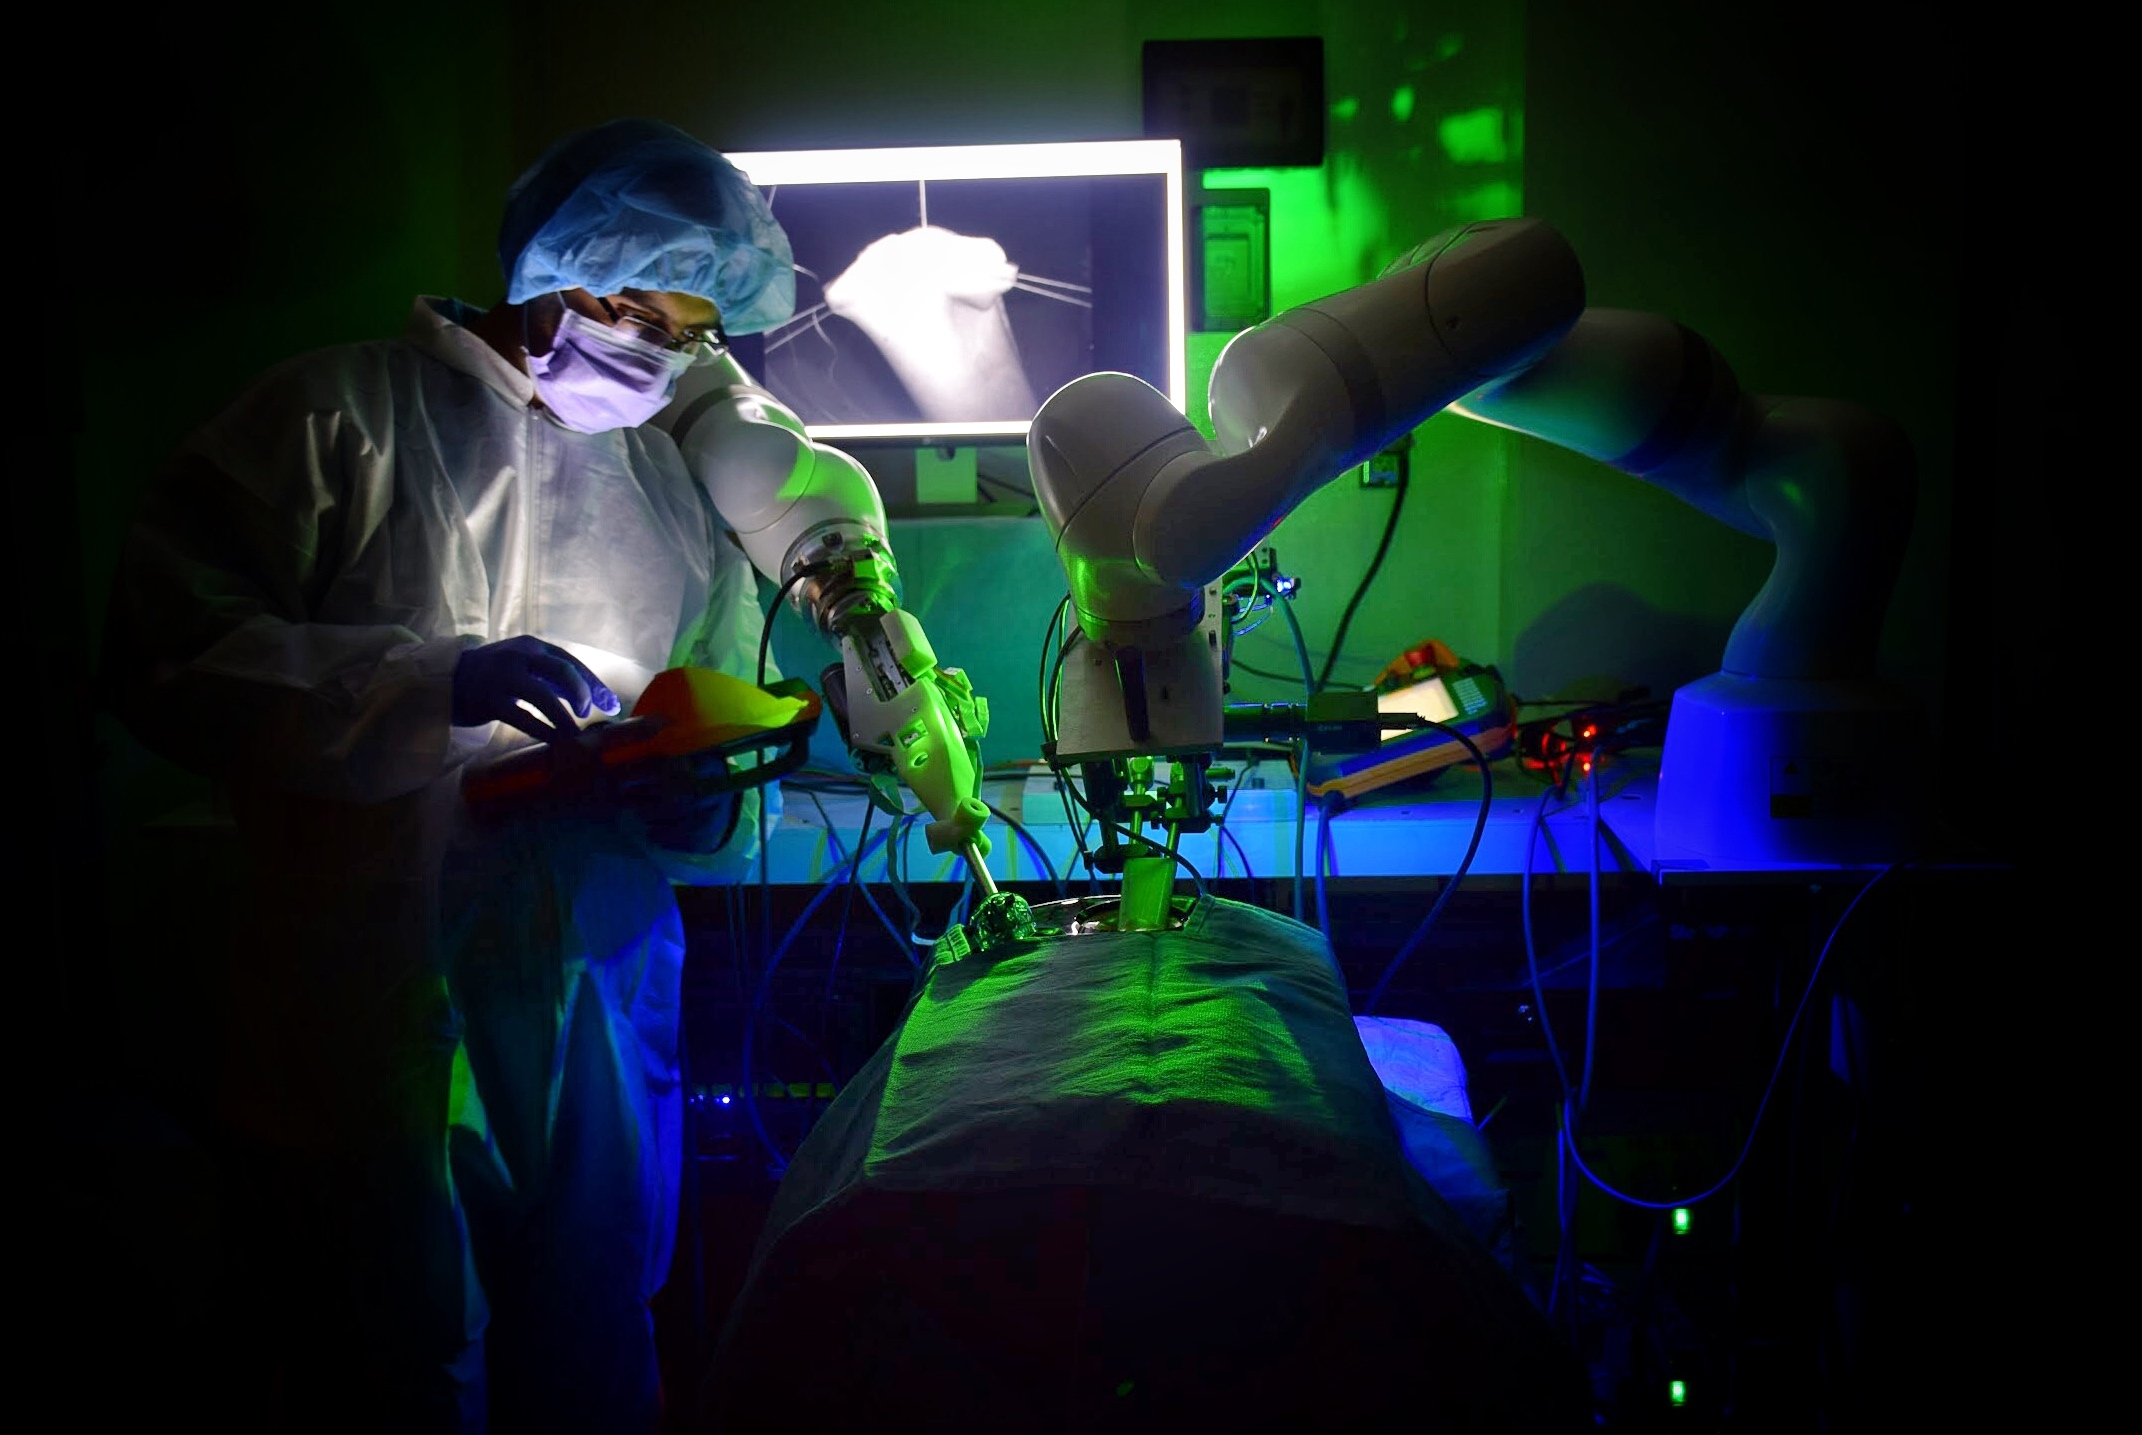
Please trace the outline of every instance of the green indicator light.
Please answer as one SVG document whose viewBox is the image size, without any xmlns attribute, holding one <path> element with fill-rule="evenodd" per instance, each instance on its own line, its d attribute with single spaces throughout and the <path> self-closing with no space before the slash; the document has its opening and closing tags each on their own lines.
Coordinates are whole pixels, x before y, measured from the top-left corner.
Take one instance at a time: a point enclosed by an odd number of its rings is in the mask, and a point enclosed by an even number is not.
<svg viewBox="0 0 2142 1435">
<path fill-rule="evenodd" d="M 1692 1216 L 1689 1208 L 1674 1208 L 1671 1213 L 1671 1221 L 1673 1232 L 1677 1235 L 1685 1235 L 1690 1232 L 1692 1224 Z"/>
<path fill-rule="evenodd" d="M 1684 1381 L 1676 1379 L 1670 1382 L 1669 1389 L 1670 1403 L 1676 1407 L 1685 1406 L 1687 1399 L 1687 1389 Z"/>
</svg>

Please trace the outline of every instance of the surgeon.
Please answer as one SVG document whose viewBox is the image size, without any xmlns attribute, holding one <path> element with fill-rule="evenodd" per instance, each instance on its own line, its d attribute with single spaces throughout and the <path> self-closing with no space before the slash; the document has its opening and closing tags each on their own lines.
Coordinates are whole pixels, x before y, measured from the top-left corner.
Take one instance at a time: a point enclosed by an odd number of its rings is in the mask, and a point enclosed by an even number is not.
<svg viewBox="0 0 2142 1435">
<path fill-rule="evenodd" d="M 717 153 L 668 125 L 627 119 L 568 137 L 509 190 L 499 243 L 506 298 L 489 309 L 421 297 L 399 338 L 323 350 L 284 363 L 189 438 L 149 489 L 121 560 L 105 649 L 113 703 L 148 746 L 215 781 L 247 846 L 253 885 L 231 959 L 224 1066 L 241 1322 L 233 1343 L 251 1408 L 227 1412 L 240 1429 L 652 1431 L 662 1404 L 649 1302 L 667 1273 L 676 1218 L 681 1130 L 678 1010 L 683 931 L 671 884 L 715 882 L 749 867 L 757 797 L 705 796 L 679 784 L 615 809 L 479 824 L 459 797 L 463 774 L 514 745 L 564 738 L 584 722 L 627 711 L 655 671 L 686 663 L 753 677 L 762 616 L 752 572 L 664 431 L 648 426 L 688 365 L 793 309 L 790 247 L 758 191 Z"/>
</svg>

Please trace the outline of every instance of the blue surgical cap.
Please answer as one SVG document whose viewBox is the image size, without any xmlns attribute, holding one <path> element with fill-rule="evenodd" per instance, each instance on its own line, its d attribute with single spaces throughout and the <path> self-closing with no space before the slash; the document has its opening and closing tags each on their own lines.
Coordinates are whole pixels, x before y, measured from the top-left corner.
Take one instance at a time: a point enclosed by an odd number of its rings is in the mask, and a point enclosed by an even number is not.
<svg viewBox="0 0 2142 1435">
<path fill-rule="evenodd" d="M 498 246 L 509 302 L 518 304 L 541 294 L 575 288 L 606 296 L 628 289 L 695 294 L 715 303 L 730 334 L 759 333 L 791 315 L 794 307 L 794 275 L 790 243 L 756 186 L 718 153 L 680 130 L 653 120 L 626 119 L 582 131 L 558 143 L 517 180 L 508 193 Z"/>
</svg>

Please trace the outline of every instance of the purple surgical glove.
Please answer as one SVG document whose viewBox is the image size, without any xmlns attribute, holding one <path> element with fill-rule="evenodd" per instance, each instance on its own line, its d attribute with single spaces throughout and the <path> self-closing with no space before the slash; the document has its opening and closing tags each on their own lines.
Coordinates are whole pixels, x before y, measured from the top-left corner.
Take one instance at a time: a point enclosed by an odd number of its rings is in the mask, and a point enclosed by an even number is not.
<svg viewBox="0 0 2142 1435">
<path fill-rule="evenodd" d="M 613 716 L 621 710 L 619 698 L 584 664 L 562 648 L 528 635 L 520 635 L 464 651 L 452 677 L 451 721 L 457 726 L 475 726 L 502 720 L 536 739 L 553 742 L 569 740 L 578 730 L 574 718 L 583 718 L 596 709 Z"/>
</svg>

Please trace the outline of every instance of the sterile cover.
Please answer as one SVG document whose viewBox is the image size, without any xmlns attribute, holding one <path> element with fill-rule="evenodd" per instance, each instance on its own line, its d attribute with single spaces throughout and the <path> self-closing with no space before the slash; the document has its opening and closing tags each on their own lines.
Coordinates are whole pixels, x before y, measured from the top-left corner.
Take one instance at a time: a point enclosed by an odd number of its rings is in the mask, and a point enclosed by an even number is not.
<svg viewBox="0 0 2142 1435">
<path fill-rule="evenodd" d="M 786 1173 L 717 1354 L 705 1404 L 717 1428 L 1302 1429 L 1426 1419 L 1428 1428 L 1538 1430 L 1588 1425 L 1580 1373 L 1515 1283 L 1405 1160 L 1327 945 L 1315 930 L 1255 907 L 1201 900 L 1179 930 L 1047 936 L 961 957 L 942 942 L 899 1027 L 823 1116 Z"/>
</svg>

